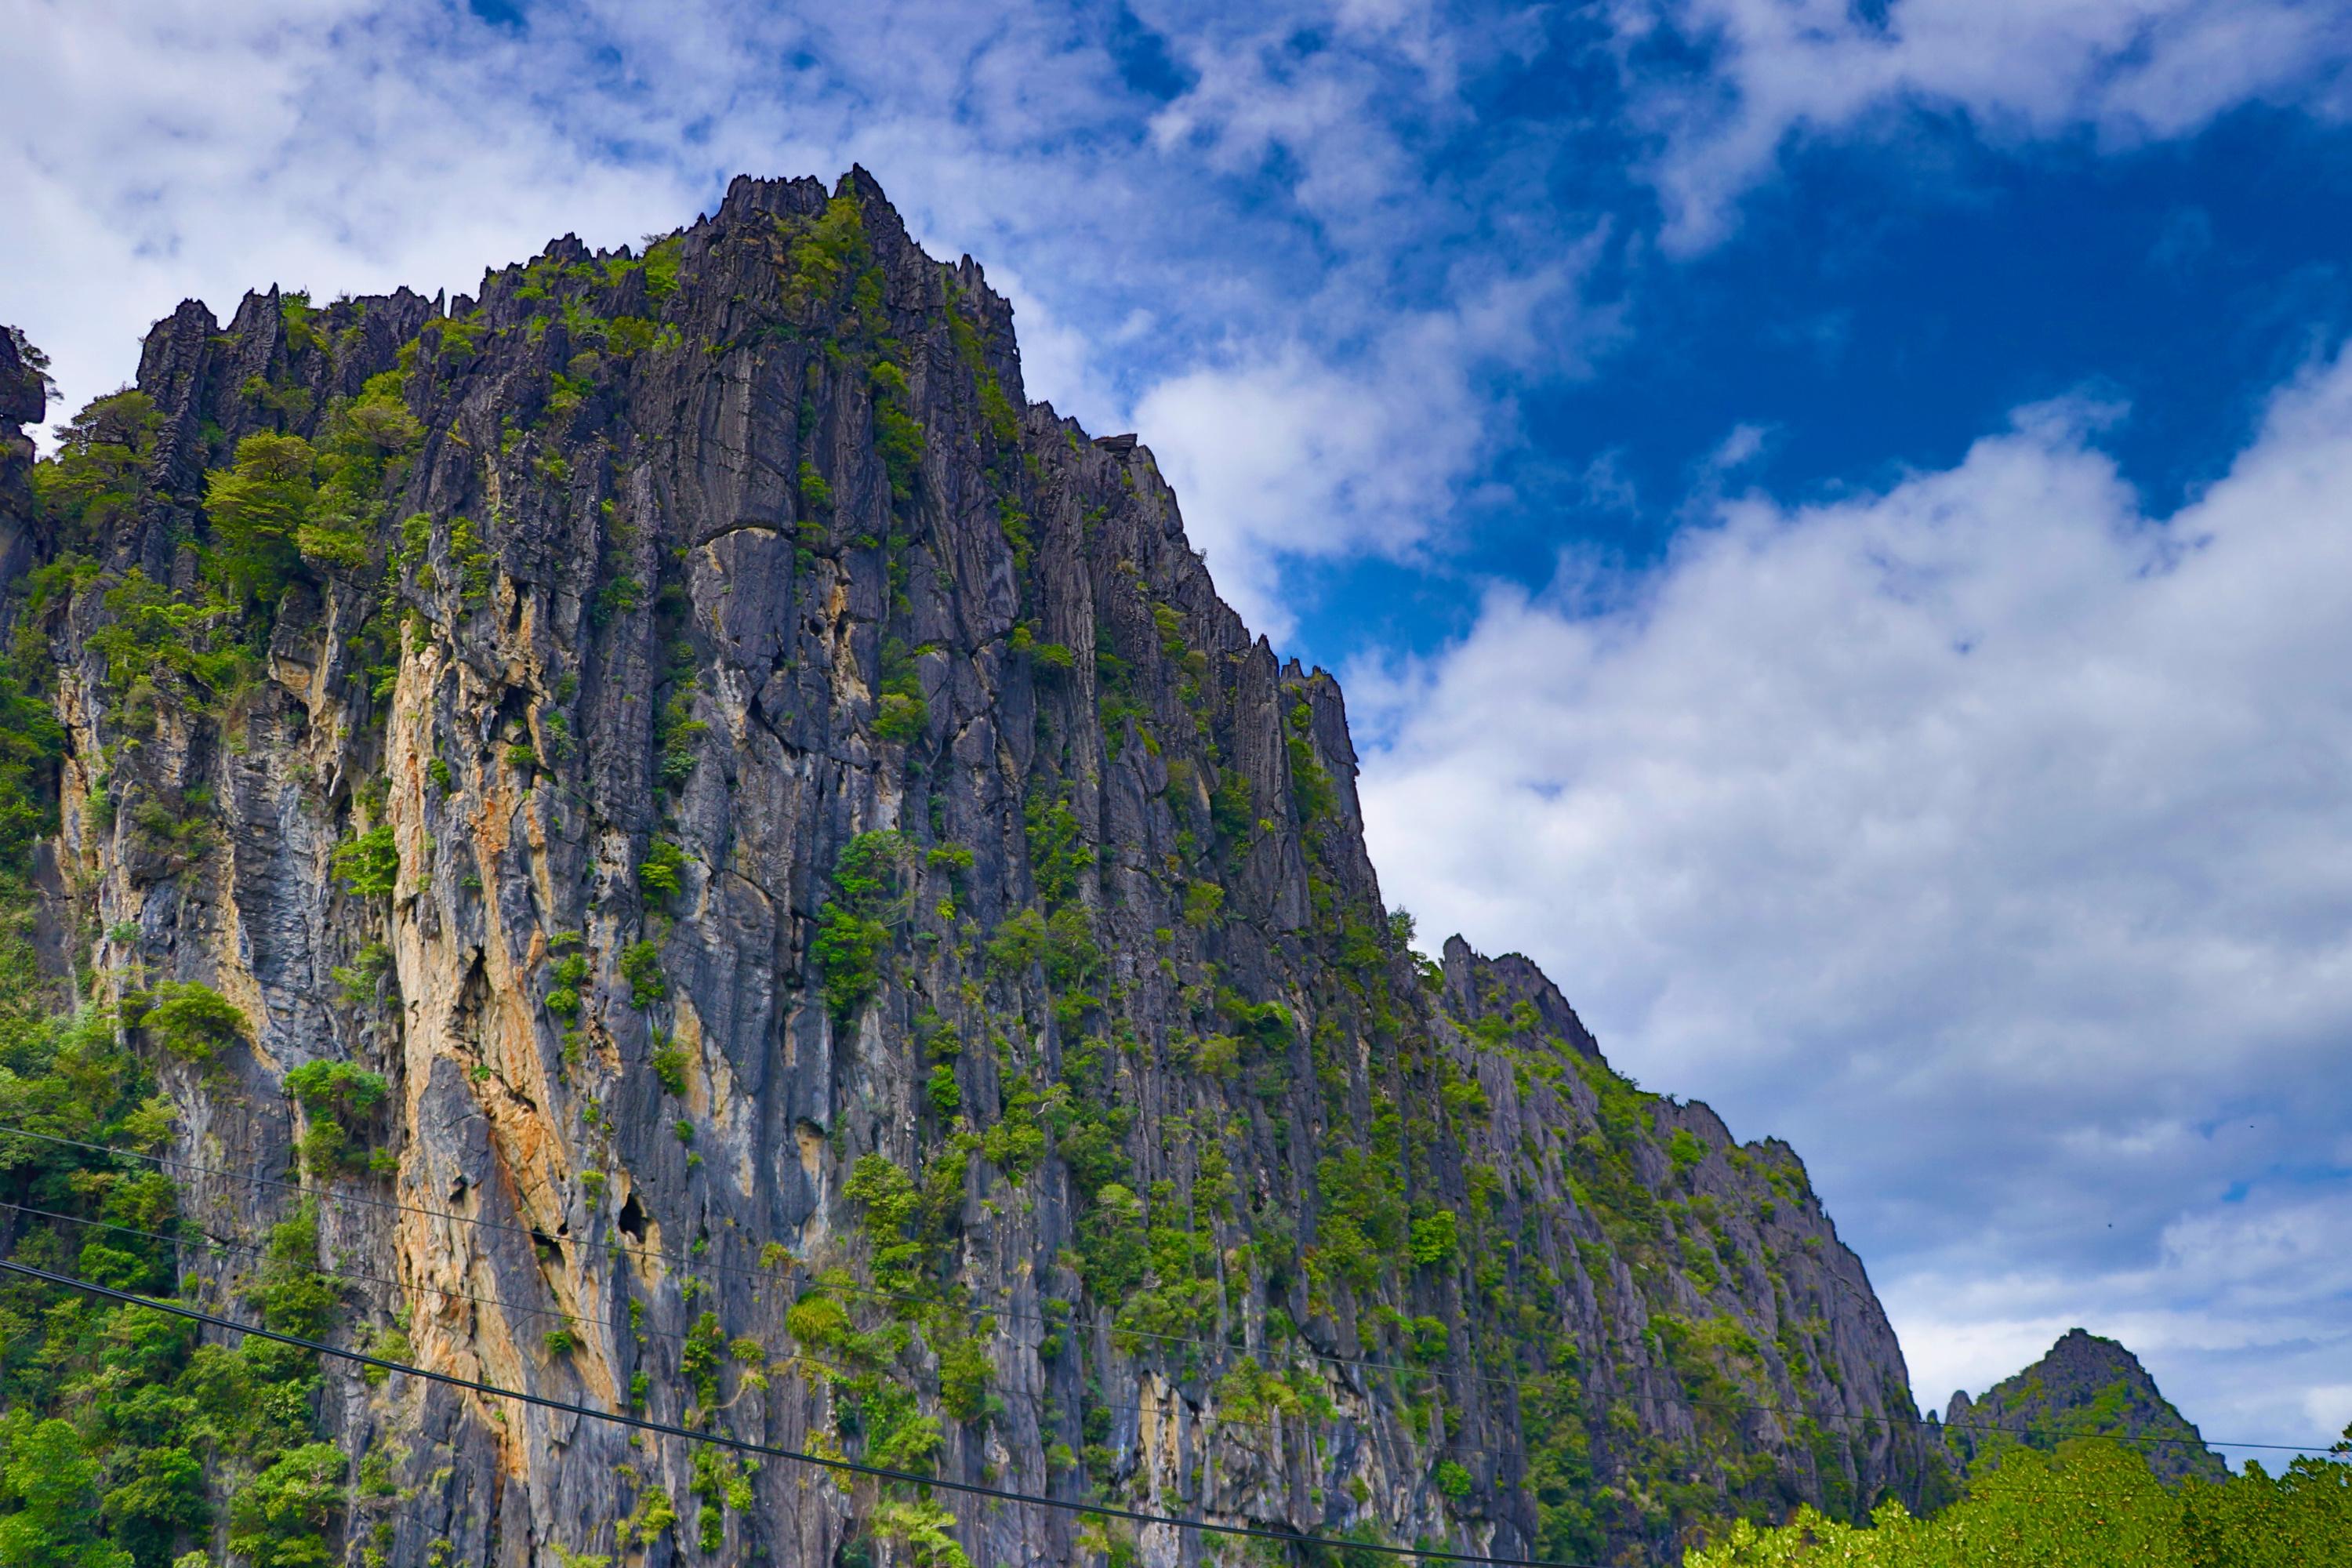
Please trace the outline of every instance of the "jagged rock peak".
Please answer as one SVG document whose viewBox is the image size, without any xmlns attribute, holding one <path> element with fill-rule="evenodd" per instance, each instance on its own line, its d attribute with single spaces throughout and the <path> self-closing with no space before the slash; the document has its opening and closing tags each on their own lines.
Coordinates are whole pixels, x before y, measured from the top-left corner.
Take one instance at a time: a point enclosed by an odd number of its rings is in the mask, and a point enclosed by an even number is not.
<svg viewBox="0 0 2352 1568">
<path fill-rule="evenodd" d="M 2041 1359 L 1972 1400 L 1965 1391 L 1955 1391 L 1945 1415 L 1946 1439 L 1963 1470 L 1996 1464 L 2003 1447 L 2020 1445 L 2046 1449 L 2072 1437 L 2113 1436 L 2138 1447 L 2158 1477 L 2171 1482 L 2191 1476 L 2224 1479 L 2229 1467 L 2164 1395 L 2137 1356 L 2117 1341 L 2091 1334 L 2078 1326 L 2062 1336 Z"/>
<path fill-rule="evenodd" d="M 1531 1007 L 1544 1033 L 1563 1039 L 1581 1053 L 1597 1060 L 1601 1055 L 1597 1042 L 1556 985 L 1532 960 L 1514 952 L 1491 960 L 1474 952 L 1458 933 L 1447 940 L 1443 948 L 1443 965 L 1448 997 L 1466 1016 L 1512 1013 L 1522 1001 Z"/>
</svg>

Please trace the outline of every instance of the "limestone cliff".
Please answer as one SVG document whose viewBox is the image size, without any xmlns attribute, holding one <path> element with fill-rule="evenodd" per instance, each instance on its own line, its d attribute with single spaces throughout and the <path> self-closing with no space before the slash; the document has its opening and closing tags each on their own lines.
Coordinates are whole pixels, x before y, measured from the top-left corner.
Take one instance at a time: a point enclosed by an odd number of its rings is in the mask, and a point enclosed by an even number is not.
<svg viewBox="0 0 2352 1568">
<path fill-rule="evenodd" d="M 1219 600 L 1147 445 L 1113 451 L 1024 393 L 1010 309 L 974 263 L 923 256 L 871 180 L 735 182 L 718 213 L 636 256 L 561 241 L 464 299 L 247 297 L 226 328 L 192 300 L 152 332 L 133 394 L 93 405 L 42 481 L 41 562 L 9 614 L 65 733 L 26 788 L 51 819 L 36 900 L 61 941 L 49 975 L 104 1006 L 168 1103 L 169 1210 L 239 1251 L 190 1244 L 157 1268 L 214 1307 L 247 1312 L 306 1268 L 327 1283 L 321 1332 L 492 1383 L 994 1486 L 1318 1533 L 1574 1560 L 1657 1561 L 1711 1521 L 1813 1501 L 1843 1514 L 1938 1483 L 1886 1318 L 1783 1143 L 1738 1144 L 1707 1109 L 1637 1091 L 1527 960 L 1412 953 L 1365 857 L 1344 703 L 1333 679 L 1281 659 Z M 706 1450 L 327 1363 L 302 1389 L 314 1436 L 352 1462 L 303 1517 L 331 1559 L 397 1568 L 570 1562 L 1009 1564 L 1244 1557 L 1239 1544 L 720 1459 Z M 235 1553 L 241 1488 L 300 1450 L 186 1438 L 210 1500 L 152 1528 L 141 1561 Z M 8 1144 L 16 1202 L 50 1157 Z M 47 1254 L 68 1262 L 104 1234 L 58 1226 Z"/>
</svg>

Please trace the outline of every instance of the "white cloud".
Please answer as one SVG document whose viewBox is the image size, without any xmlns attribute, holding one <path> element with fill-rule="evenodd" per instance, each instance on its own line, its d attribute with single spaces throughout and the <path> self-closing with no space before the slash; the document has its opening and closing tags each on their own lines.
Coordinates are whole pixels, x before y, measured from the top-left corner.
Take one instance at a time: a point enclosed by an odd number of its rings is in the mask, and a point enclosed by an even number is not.
<svg viewBox="0 0 2352 1568">
<path fill-rule="evenodd" d="M 2352 362 L 2334 362 L 2285 389 L 2227 477 L 2169 519 L 2147 518 L 2094 441 L 2115 410 L 2061 404 L 2030 409 L 1949 470 L 1916 474 L 1886 492 L 1794 508 L 1756 496 L 1719 503 L 1653 574 L 1625 579 L 1570 559 L 1546 596 L 1495 591 L 1471 635 L 1430 660 L 1351 673 L 1375 863 L 1425 931 L 1531 952 L 1570 993 L 1614 1058 L 1649 1081 L 1710 1099 L 1747 1135 L 1788 1135 L 1812 1163 L 1830 1207 L 1889 1292 L 1932 1399 L 2014 1368 L 2017 1348 L 2074 1324 L 2134 1324 L 2171 1393 L 2261 1428 L 2297 1427 L 2302 1341 L 2352 1314 L 2352 1279 L 2296 1227 L 2346 1199 L 2352 1173 L 2328 1163 L 2352 1114 L 2342 1044 L 2352 1033 Z M 2267 1363 L 2230 1334 L 2272 1345 Z"/>
<path fill-rule="evenodd" d="M 1588 352 L 1618 331 L 1615 315 L 1581 305 L 1575 288 L 1599 241 L 1588 235 L 1563 266 L 1495 282 L 1454 309 L 1402 317 L 1364 349 L 1345 357 L 1318 356 L 1293 342 L 1192 368 L 1151 385 L 1136 405 L 1132 424 L 1146 436 L 1183 503 L 1189 536 L 1206 552 L 1220 591 L 1253 627 L 1279 640 L 1294 628 L 1293 612 L 1280 591 L 1283 561 L 1370 554 L 1408 559 L 1444 535 L 1462 489 L 1517 432 L 1507 400 L 1491 373 L 1523 362 L 1532 343 L 1544 344 L 1553 374 L 1573 374 Z"/>
<path fill-rule="evenodd" d="M 1762 453 L 1767 444 L 1769 433 L 1764 426 L 1743 423 L 1734 427 L 1705 462 L 1707 470 L 1714 475 L 1724 475 L 1747 465 Z"/>
<path fill-rule="evenodd" d="M 2053 136 L 2086 127 L 2109 146 L 2129 146 L 2193 132 L 2230 108 L 2250 101 L 2290 102 L 2335 118 L 2352 107 L 2344 75 L 2352 56 L 2352 15 L 2329 0 L 1891 0 L 1882 20 L 1846 0 L 1623 0 L 1615 7 L 1621 47 L 1638 61 L 1646 42 L 1669 32 L 1710 48 L 1709 74 L 1696 81 L 1635 69 L 1637 112 L 1662 144 L 1651 171 L 1665 209 L 1664 243 L 1679 251 L 1703 248 L 1725 234 L 1737 199 L 1768 172 L 1791 138 L 1831 137 L 1891 126 L 1904 110 L 1960 111 L 1995 142 Z"/>
<path fill-rule="evenodd" d="M 0 200 L 35 240 L 13 254 L 11 313 L 54 359 L 66 410 L 130 378 L 141 334 L 184 297 L 205 298 L 224 317 L 246 290 L 278 283 L 319 293 L 474 288 L 485 266 L 522 258 L 569 229 L 608 246 L 675 224 L 698 194 L 677 170 L 575 159 L 516 85 L 520 50 L 491 29 L 418 11 L 368 15 L 357 6 L 65 7 L 16 1 L 0 25 L 12 38 L 11 86 L 0 119 L 11 156 L 0 162 Z"/>
</svg>

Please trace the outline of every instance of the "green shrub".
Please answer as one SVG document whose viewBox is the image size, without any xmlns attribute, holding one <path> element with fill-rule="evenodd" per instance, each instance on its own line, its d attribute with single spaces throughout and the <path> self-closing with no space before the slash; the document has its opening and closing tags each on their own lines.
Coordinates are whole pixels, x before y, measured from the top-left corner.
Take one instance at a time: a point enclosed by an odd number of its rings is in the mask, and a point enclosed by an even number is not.
<svg viewBox="0 0 2352 1568">
<path fill-rule="evenodd" d="M 346 1062 L 316 1060 L 294 1068 L 285 1076 L 285 1087 L 315 1119 L 302 1143 L 303 1161 L 313 1175 L 323 1178 L 366 1163 L 350 1145 L 364 1122 L 388 1095 L 388 1087 L 383 1076 Z"/>
<path fill-rule="evenodd" d="M 488 596 L 491 585 L 495 558 L 483 545 L 476 524 L 466 516 L 452 518 L 449 532 L 450 557 L 460 573 L 461 599 L 467 604 L 478 604 Z"/>
<path fill-rule="evenodd" d="M 997 1167 L 1010 1182 L 1020 1183 L 1042 1162 L 1045 1148 L 1045 1131 L 1032 1113 L 1009 1110 L 1004 1118 L 988 1128 L 982 1135 L 981 1155 Z"/>
<path fill-rule="evenodd" d="M 642 1009 L 665 997 L 667 990 L 662 968 L 658 944 L 649 940 L 641 940 L 625 947 L 620 955 L 618 966 L 621 975 L 630 984 L 633 1005 Z"/>
<path fill-rule="evenodd" d="M 298 528 L 295 538 L 299 555 L 312 564 L 349 572 L 358 572 L 368 565 L 370 555 L 366 539 L 356 531 L 305 523 Z"/>
<path fill-rule="evenodd" d="M 347 1006 L 363 1008 L 375 1004 L 383 979 L 392 970 L 392 956 L 388 948 L 381 942 L 372 942 L 359 952 L 351 965 L 332 967 L 331 976 L 337 984 L 340 1000 Z"/>
<path fill-rule="evenodd" d="M 910 500 L 926 448 L 925 428 L 908 408 L 909 392 L 902 369 L 887 361 L 878 361 L 869 374 L 874 385 L 875 447 L 884 462 L 894 500 L 902 503 Z"/>
<path fill-rule="evenodd" d="M 1452 1263 L 1457 1253 L 1457 1217 L 1454 1210 L 1440 1209 L 1412 1222 L 1411 1228 L 1410 1251 L 1415 1264 L 1423 1267 L 1433 1267 Z"/>
<path fill-rule="evenodd" d="M 1210 795 L 1212 825 L 1221 843 L 1230 849 L 1245 843 L 1252 836 L 1257 817 L 1249 780 L 1239 769 L 1227 769 Z"/>
<path fill-rule="evenodd" d="M 1308 741 L 1295 733 L 1286 740 L 1289 758 L 1294 804 L 1301 823 L 1312 824 L 1330 816 L 1336 809 L 1339 796 L 1328 773 L 1321 767 Z"/>
<path fill-rule="evenodd" d="M 677 291 L 679 286 L 679 268 L 683 242 L 681 237 L 674 235 L 657 241 L 648 247 L 643 258 L 643 268 L 648 297 L 659 300 Z"/>
<path fill-rule="evenodd" d="M 799 466 L 797 476 L 798 491 L 804 505 L 813 513 L 829 512 L 835 504 L 831 488 L 812 462 L 803 460 Z"/>
<path fill-rule="evenodd" d="M 331 1561 L 325 1538 L 343 1510 L 347 1458 L 331 1443 L 311 1443 L 290 1449 L 235 1493 L 230 1501 L 228 1547 L 257 1568 L 317 1568 Z"/>
<path fill-rule="evenodd" d="M 1473 1479 L 1469 1471 L 1458 1462 L 1448 1459 L 1441 1462 L 1435 1468 L 1434 1479 L 1439 1490 L 1447 1497 L 1457 1501 L 1467 1497 L 1473 1489 Z"/>
<path fill-rule="evenodd" d="M 920 738 L 928 727 L 928 709 L 920 695 L 911 697 L 885 692 L 878 700 L 875 728 L 877 738 L 887 743 L 903 744 Z"/>
<path fill-rule="evenodd" d="M 786 1329 L 803 1346 L 831 1350 L 845 1345 L 855 1330 L 847 1310 L 830 1295 L 814 1291 L 798 1300 L 786 1314 Z"/>
<path fill-rule="evenodd" d="M 251 1037 L 247 1016 L 215 991 L 199 983 L 167 982 L 155 987 L 143 1012 L 139 1016 L 139 1024 L 159 1045 L 184 1060 L 208 1062 L 221 1047 Z"/>
<path fill-rule="evenodd" d="M 831 198 L 824 213 L 793 237 L 783 266 L 786 300 L 796 310 L 803 310 L 835 299 L 844 279 L 863 271 L 870 257 L 860 210 L 854 197 L 844 195 Z"/>
<path fill-rule="evenodd" d="M 1033 794 L 1024 805 L 1024 827 L 1033 879 L 1039 897 L 1050 911 L 1076 895 L 1084 873 L 1097 863 L 1097 852 L 1085 839 L 1081 823 L 1066 799 L 1055 799 Z"/>
<path fill-rule="evenodd" d="M 1003 533 L 1013 558 L 1016 573 L 1025 573 L 1034 547 L 1034 524 L 1031 516 L 1021 509 L 1015 498 L 1009 494 L 999 500 L 999 519 Z"/>
<path fill-rule="evenodd" d="M 331 871 L 352 895 L 362 898 L 389 897 L 396 890 L 400 864 L 393 826 L 385 822 L 337 846 L 331 858 Z"/>
<path fill-rule="evenodd" d="M 678 893 L 683 886 L 682 874 L 688 860 L 680 846 L 664 838 L 655 838 L 649 845 L 646 855 L 638 868 L 638 884 L 641 895 L 652 901 L 666 901 Z"/>
<path fill-rule="evenodd" d="M 880 685 L 875 726 L 877 737 L 887 742 L 902 744 L 920 738 L 929 725 L 928 707 L 911 654 L 900 638 L 886 638 L 881 651 Z"/>
<path fill-rule="evenodd" d="M 927 1084 L 927 1096 L 935 1110 L 944 1119 L 952 1119 L 961 1109 L 961 1095 L 952 1063 L 941 1062 L 931 1069 Z"/>
<path fill-rule="evenodd" d="M 858 834 L 845 846 L 835 860 L 833 895 L 818 912 L 818 931 L 811 949 L 829 1007 L 836 1020 L 846 1025 L 880 987 L 880 959 L 905 913 L 905 872 L 908 848 L 903 837 L 892 830 Z"/>
<path fill-rule="evenodd" d="M 231 592 L 274 606 L 299 562 L 297 533 L 306 521 L 314 495 L 317 454 L 310 443 L 296 436 L 262 432 L 239 441 L 232 468 L 207 476 L 206 506 L 214 542 L 213 568 Z"/>
<path fill-rule="evenodd" d="M 590 618 L 594 625 L 604 626 L 617 616 L 632 614 L 645 602 L 644 585 L 633 576 L 624 574 L 615 576 L 600 589 L 593 605 Z"/>
</svg>

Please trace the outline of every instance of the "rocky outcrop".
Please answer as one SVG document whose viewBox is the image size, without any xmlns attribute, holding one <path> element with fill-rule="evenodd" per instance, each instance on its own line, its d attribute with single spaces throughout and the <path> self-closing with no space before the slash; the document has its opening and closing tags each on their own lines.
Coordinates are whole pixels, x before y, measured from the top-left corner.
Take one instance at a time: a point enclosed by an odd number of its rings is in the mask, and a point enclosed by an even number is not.
<svg viewBox="0 0 2352 1568">
<path fill-rule="evenodd" d="M 216 991 L 250 1026 L 215 1052 L 160 1057 L 187 1213 L 215 1235 L 257 1237 L 310 1187 L 341 1305 L 333 1332 L 468 1377 L 977 1483 L 1294 1531 L 1551 1558 L 1654 1557 L 1730 1514 L 1919 1500 L 1942 1461 L 1914 1426 L 1903 1360 L 1881 1308 L 1785 1144 L 1739 1144 L 1708 1110 L 1638 1091 L 1526 959 L 1411 952 L 1366 858 L 1342 694 L 1329 675 L 1282 661 L 1220 601 L 1146 444 L 1111 450 L 1024 393 L 1010 309 L 974 263 L 923 256 L 866 175 L 736 184 L 714 215 L 637 256 L 560 242 L 464 299 L 248 297 L 225 329 L 193 301 L 154 329 L 124 422 L 137 490 L 57 521 L 49 548 L 87 561 L 33 625 L 57 671 L 64 912 L 109 995 L 172 982 Z M 331 1527 L 382 1568 L 562 1561 L 1059 1563 L 1135 1549 L 1156 1564 L 1229 1552 L 1195 1534 L 733 1463 L 582 1418 L 328 1367 L 320 1430 L 379 1468 Z M 289 1081 L 315 1062 L 376 1076 L 387 1100 L 349 1120 Z M 190 1253 L 208 1300 L 242 1300 L 250 1257 Z M 177 623 L 138 619 L 142 593 L 193 608 Z"/>
<path fill-rule="evenodd" d="M 47 391 L 39 358 L 16 328 L 0 326 L 0 587 L 14 581 L 31 559 L 33 543 L 29 534 L 33 512 L 30 472 L 36 454 L 34 443 L 23 427 L 38 424 L 45 416 Z"/>
<path fill-rule="evenodd" d="M 2003 1450 L 2020 1446 L 2046 1450 L 2074 1437 L 2116 1438 L 2141 1452 L 2158 1478 L 2172 1483 L 2192 1477 L 2217 1481 L 2228 1479 L 2229 1467 L 2163 1394 L 2138 1359 L 2120 1342 L 2074 1328 L 2060 1338 L 2038 1362 L 1971 1400 L 1965 1391 L 1955 1391 L 1945 1415 L 1945 1439 L 1958 1470 L 1970 1473 L 1997 1466 Z"/>
</svg>

